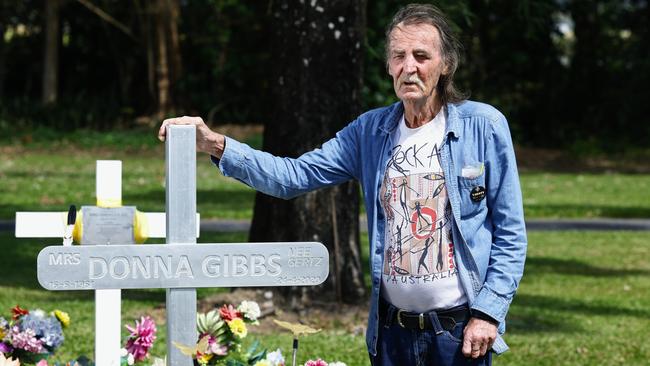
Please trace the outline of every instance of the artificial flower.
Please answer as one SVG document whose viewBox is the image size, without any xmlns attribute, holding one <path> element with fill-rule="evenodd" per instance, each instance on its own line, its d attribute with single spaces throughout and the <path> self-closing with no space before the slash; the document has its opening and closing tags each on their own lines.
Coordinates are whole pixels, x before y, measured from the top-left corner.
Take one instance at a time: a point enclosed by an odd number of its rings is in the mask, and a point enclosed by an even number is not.
<svg viewBox="0 0 650 366">
<path fill-rule="evenodd" d="M 320 359 L 314 360 L 309 360 L 303 365 L 306 366 L 328 366 L 328 363 L 323 360 L 319 358 Z"/>
<path fill-rule="evenodd" d="M 236 308 L 244 315 L 244 317 L 252 321 L 256 321 L 259 316 L 261 315 L 261 311 L 259 305 L 254 301 L 242 301 L 240 305 Z"/>
<path fill-rule="evenodd" d="M 35 335 L 48 350 L 54 350 L 61 346 L 64 340 L 63 330 L 60 322 L 54 316 L 46 317 L 44 311 L 34 311 L 21 318 L 20 328 L 23 330 L 30 329 L 34 331 Z"/>
<path fill-rule="evenodd" d="M 5 353 L 10 353 L 13 351 L 13 347 L 10 345 L 4 342 L 0 342 L 0 354 Z M 4 336 L 3 337 L 4 339 Z"/>
<path fill-rule="evenodd" d="M 284 366 L 285 364 L 285 360 L 282 354 L 280 349 L 279 348 L 275 351 L 271 352 L 267 354 L 266 359 L 269 363 L 269 366 Z"/>
<path fill-rule="evenodd" d="M 133 356 L 134 361 L 141 361 L 148 357 L 148 353 L 152 346 L 156 338 L 156 332 L 157 330 L 154 321 L 148 316 L 142 317 L 140 321 L 136 320 L 136 324 L 135 328 L 128 325 L 125 326 L 131 333 L 127 339 L 126 348 L 129 354 Z"/>
<path fill-rule="evenodd" d="M 223 356 L 227 355 L 228 351 L 228 347 L 219 343 L 216 338 L 211 335 L 209 335 L 208 342 L 208 352 L 215 355 L 219 356 Z"/>
<path fill-rule="evenodd" d="M 197 353 L 197 361 L 201 364 L 206 364 L 212 359 L 214 355 L 210 353 L 203 354 L 199 353 L 198 355 Z"/>
<path fill-rule="evenodd" d="M 14 348 L 18 349 L 22 349 L 28 352 L 35 353 L 43 353 L 43 345 L 41 341 L 36 338 L 36 333 L 31 329 L 26 329 L 21 332 L 18 326 L 14 326 L 11 330 L 11 334 L 9 335 L 12 344 Z"/>
<path fill-rule="evenodd" d="M 4 354 L 1 351 L 0 354 L 0 366 L 20 366 L 20 361 L 17 359 L 9 358 L 5 358 Z"/>
<path fill-rule="evenodd" d="M 26 315 L 30 312 L 26 309 L 22 309 L 19 305 L 17 305 L 13 308 L 12 309 L 12 319 L 15 320 L 19 318 L 24 315 Z"/>
<path fill-rule="evenodd" d="M 247 330 L 246 326 L 244 322 L 241 318 L 237 318 L 227 322 L 228 325 L 231 331 L 236 337 L 240 338 L 244 338 L 247 334 Z"/>
<path fill-rule="evenodd" d="M 240 319 L 243 315 L 232 306 L 234 305 L 224 305 L 220 308 L 219 312 L 221 317 L 224 321 L 230 321 L 234 319 Z"/>
<path fill-rule="evenodd" d="M 70 317 L 68 313 L 62 311 L 57 309 L 53 313 L 55 316 L 57 318 L 64 328 L 68 327 L 70 323 Z"/>
</svg>

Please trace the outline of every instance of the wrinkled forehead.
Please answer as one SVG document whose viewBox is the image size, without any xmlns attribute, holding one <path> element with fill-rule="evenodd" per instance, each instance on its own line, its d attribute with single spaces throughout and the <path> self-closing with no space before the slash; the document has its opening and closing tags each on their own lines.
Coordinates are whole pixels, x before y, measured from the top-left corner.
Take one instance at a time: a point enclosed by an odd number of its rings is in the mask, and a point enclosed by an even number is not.
<svg viewBox="0 0 650 366">
<path fill-rule="evenodd" d="M 440 43 L 441 45 L 439 30 L 434 26 L 427 23 L 406 24 L 402 22 L 395 26 L 391 31 L 388 38 L 388 46 L 390 50 L 400 48 L 409 48 L 416 47 L 420 48 L 424 47 L 427 48 L 431 47 L 440 51 Z"/>
</svg>

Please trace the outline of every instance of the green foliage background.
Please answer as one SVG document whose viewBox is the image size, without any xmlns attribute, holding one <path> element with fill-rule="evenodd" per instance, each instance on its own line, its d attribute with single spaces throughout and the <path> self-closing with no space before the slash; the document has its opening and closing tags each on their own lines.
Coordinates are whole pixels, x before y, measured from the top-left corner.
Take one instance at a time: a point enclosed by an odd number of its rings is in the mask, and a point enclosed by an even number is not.
<svg viewBox="0 0 650 366">
<path fill-rule="evenodd" d="M 524 145 L 574 148 L 590 152 L 610 152 L 645 146 L 650 127 L 646 120 L 649 110 L 647 86 L 650 74 L 650 13 L 647 1 L 581 0 L 463 1 L 433 1 L 449 15 L 465 46 L 464 61 L 458 73 L 458 83 L 475 99 L 495 105 L 509 117 L 515 140 Z M 151 116 L 155 103 L 146 86 L 146 55 L 141 41 L 129 37 L 92 14 L 76 1 L 65 1 L 61 9 L 60 92 L 56 105 L 40 106 L 39 99 L 43 64 L 43 0 L 7 0 L 0 5 L 0 33 L 5 34 L 0 43 L 0 130 L 13 137 L 33 133 L 35 128 L 108 130 L 132 128 L 140 116 Z M 179 26 L 183 72 L 173 91 L 176 114 L 195 114 L 219 123 L 264 123 L 269 112 L 270 56 L 270 1 L 233 0 L 180 1 L 181 14 Z M 366 39 L 361 51 L 365 60 L 364 108 L 383 106 L 395 100 L 383 57 L 384 29 L 395 11 L 408 1 L 372 0 L 367 3 Z M 142 3 L 107 0 L 96 3 L 106 12 L 129 27 L 135 35 L 143 33 Z M 332 60 L 344 64 L 347 60 Z"/>
</svg>

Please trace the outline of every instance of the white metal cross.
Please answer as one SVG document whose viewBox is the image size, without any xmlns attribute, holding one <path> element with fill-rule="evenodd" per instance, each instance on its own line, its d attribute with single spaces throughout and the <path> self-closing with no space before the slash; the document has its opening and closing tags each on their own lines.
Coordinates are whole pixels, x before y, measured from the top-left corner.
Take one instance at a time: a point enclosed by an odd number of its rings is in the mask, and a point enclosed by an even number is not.
<svg viewBox="0 0 650 366">
<path fill-rule="evenodd" d="M 95 366 L 119 366 L 120 362 L 121 334 L 121 289 L 103 289 L 95 291 Z M 16 218 L 15 237 L 20 238 L 62 238 L 65 232 L 67 217 L 67 212 L 16 212 Z M 96 198 L 98 206 L 121 206 L 122 198 L 122 162 L 117 160 L 97 160 L 96 165 Z M 144 213 L 148 224 L 147 236 L 153 238 L 165 238 L 166 232 L 165 212 L 161 213 Z M 196 229 L 193 234 L 196 238 L 199 234 L 199 222 L 198 217 L 194 220 Z"/>
<path fill-rule="evenodd" d="M 37 261 L 39 283 L 48 290 L 76 290 L 142 288 L 166 288 L 167 338 L 167 366 L 193 366 L 192 358 L 182 354 L 174 344 L 190 345 L 197 343 L 196 318 L 196 287 L 280 286 L 317 285 L 324 282 L 329 272 L 329 254 L 324 244 L 312 242 L 258 243 L 221 244 L 213 243 L 197 245 L 194 230 L 196 226 L 196 153 L 195 128 L 191 126 L 169 126 L 167 132 L 166 155 L 166 218 L 167 244 L 129 245 L 120 244 L 88 246 L 48 246 L 39 253 Z"/>
</svg>

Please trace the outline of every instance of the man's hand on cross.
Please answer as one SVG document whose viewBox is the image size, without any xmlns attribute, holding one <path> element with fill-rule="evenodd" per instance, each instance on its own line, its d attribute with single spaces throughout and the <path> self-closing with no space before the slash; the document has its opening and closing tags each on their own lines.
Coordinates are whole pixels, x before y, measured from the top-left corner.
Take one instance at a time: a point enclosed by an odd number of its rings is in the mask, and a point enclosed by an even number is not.
<svg viewBox="0 0 650 366">
<path fill-rule="evenodd" d="M 196 145 L 197 151 L 207 153 L 221 159 L 225 146 L 225 136 L 211 130 L 205 123 L 201 117 L 194 117 L 184 116 L 164 120 L 159 130 L 158 136 L 159 140 L 164 142 L 166 138 L 166 127 L 170 125 L 192 125 L 196 126 Z"/>
</svg>

